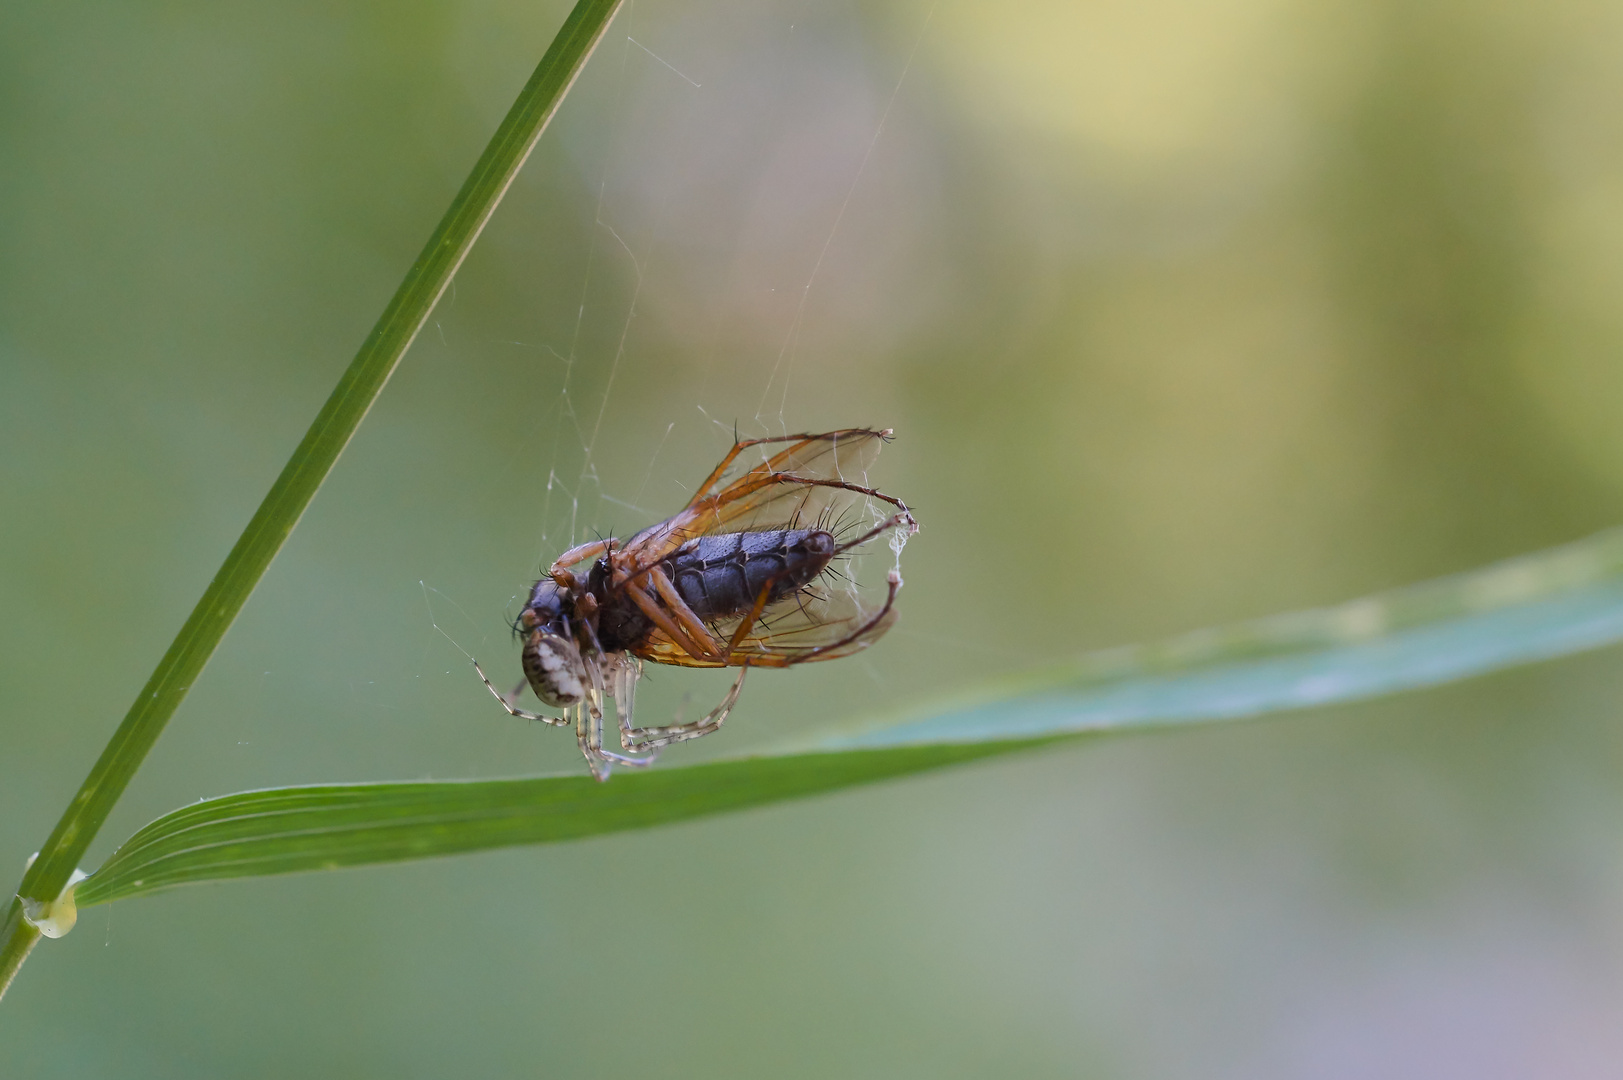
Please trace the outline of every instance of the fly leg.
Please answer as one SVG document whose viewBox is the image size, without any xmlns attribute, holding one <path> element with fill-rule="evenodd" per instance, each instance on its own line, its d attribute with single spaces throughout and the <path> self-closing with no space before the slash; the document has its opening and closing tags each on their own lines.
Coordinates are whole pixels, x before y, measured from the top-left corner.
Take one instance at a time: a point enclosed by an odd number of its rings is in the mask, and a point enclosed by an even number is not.
<svg viewBox="0 0 1623 1080">
<path fill-rule="evenodd" d="M 715 648 L 709 631 L 680 598 L 661 567 L 652 567 L 648 575 L 653 581 L 653 592 L 639 582 L 631 582 L 623 593 L 651 621 L 688 655 L 697 660 L 717 662 L 723 658 L 720 650 Z M 661 582 L 671 597 L 669 603 L 670 611 L 661 608 L 659 601 L 665 598 L 659 589 Z M 703 638 L 695 641 L 685 626 L 695 626 Z"/>
<path fill-rule="evenodd" d="M 619 543 L 617 539 L 611 538 L 606 540 L 599 540 L 580 545 L 565 552 L 551 564 L 547 574 L 555 579 L 569 567 L 589 559 L 594 559 L 615 550 Z"/>
<path fill-rule="evenodd" d="M 908 527 L 910 537 L 919 527 L 905 507 L 902 511 L 890 516 L 874 528 L 863 534 L 838 546 L 835 551 L 835 557 L 859 546 L 889 530 L 901 527 Z"/>
<path fill-rule="evenodd" d="M 725 655 L 719 647 L 709 629 L 693 611 L 675 588 L 663 566 L 656 565 L 649 571 L 648 578 L 657 595 L 682 631 L 687 641 L 698 647 L 699 651 L 695 651 L 682 641 L 678 640 L 694 659 L 724 659 Z"/>
<path fill-rule="evenodd" d="M 902 583 L 901 575 L 894 569 L 887 574 L 888 593 L 884 606 L 860 627 L 840 640 L 809 650 L 796 659 L 801 662 L 812 660 L 863 639 L 870 633 L 884 625 L 893 608 L 896 597 Z"/>
</svg>

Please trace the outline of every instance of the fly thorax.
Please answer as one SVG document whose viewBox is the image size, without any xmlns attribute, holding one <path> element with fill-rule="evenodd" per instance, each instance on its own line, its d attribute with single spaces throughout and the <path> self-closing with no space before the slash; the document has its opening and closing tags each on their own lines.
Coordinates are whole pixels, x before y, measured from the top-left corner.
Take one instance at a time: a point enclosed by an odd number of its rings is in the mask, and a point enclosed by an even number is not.
<svg viewBox="0 0 1623 1080">
<path fill-rule="evenodd" d="M 587 681 L 585 662 L 574 642 L 559 635 L 537 630 L 527 639 L 522 655 L 523 668 L 530 687 L 545 704 L 561 707 L 579 703 L 585 696 Z"/>
</svg>

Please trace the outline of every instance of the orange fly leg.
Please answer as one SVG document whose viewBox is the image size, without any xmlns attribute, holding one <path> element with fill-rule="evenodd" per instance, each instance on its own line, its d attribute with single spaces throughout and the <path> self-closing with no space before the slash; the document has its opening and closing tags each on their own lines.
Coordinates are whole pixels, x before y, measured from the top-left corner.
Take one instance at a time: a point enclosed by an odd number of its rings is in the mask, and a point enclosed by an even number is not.
<svg viewBox="0 0 1623 1080">
<path fill-rule="evenodd" d="M 726 658 L 730 661 L 734 651 L 748 636 L 762 614 L 775 581 L 769 580 L 759 593 L 748 615 L 740 624 L 732 636 L 727 647 Z"/>
<path fill-rule="evenodd" d="M 560 572 L 583 561 L 596 558 L 613 551 L 619 542 L 615 539 L 611 538 L 606 540 L 598 540 L 572 548 L 561 555 L 553 563 L 549 569 L 548 575 L 556 579 Z"/>
<path fill-rule="evenodd" d="M 693 516 L 685 510 L 639 535 L 634 544 L 623 549 L 613 561 L 611 584 L 615 589 L 622 588 L 662 561 L 688 540 L 703 534 L 703 530 L 693 527 Z"/>
<path fill-rule="evenodd" d="M 886 602 L 881 610 L 854 632 L 839 640 L 808 651 L 796 658 L 797 662 L 813 661 L 824 655 L 861 639 L 881 624 L 891 611 L 901 584 L 900 575 L 893 570 L 888 576 L 888 593 Z"/>
<path fill-rule="evenodd" d="M 825 487 L 841 489 L 861 494 L 878 499 L 906 512 L 908 508 L 902 502 L 875 489 L 843 481 L 801 477 L 793 474 L 782 473 L 773 475 L 772 480 L 779 483 L 801 485 L 811 487 Z"/>
<path fill-rule="evenodd" d="M 664 611 L 660 608 L 654 596 L 649 594 L 642 585 L 633 584 L 626 588 L 625 593 L 642 612 L 646 616 L 677 645 L 697 661 L 718 662 L 719 658 L 713 653 L 691 640 L 683 629 Z"/>
<path fill-rule="evenodd" d="M 666 608 L 693 642 L 707 644 L 710 648 L 709 657 L 725 659 L 724 655 L 716 645 L 714 637 L 709 629 L 690 608 L 680 595 L 663 567 L 656 565 L 649 572 L 648 577 Z"/>
<path fill-rule="evenodd" d="M 835 556 L 857 547 L 889 530 L 902 526 L 911 526 L 913 531 L 917 531 L 917 524 L 912 517 L 910 512 L 904 509 L 862 535 L 838 546 L 835 550 Z"/>
</svg>

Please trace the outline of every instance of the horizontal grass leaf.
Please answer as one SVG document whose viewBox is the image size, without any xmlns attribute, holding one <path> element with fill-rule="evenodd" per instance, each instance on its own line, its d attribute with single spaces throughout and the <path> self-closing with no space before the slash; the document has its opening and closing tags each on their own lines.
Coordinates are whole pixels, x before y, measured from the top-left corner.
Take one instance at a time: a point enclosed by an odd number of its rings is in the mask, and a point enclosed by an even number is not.
<svg viewBox="0 0 1623 1080">
<path fill-rule="evenodd" d="M 142 829 L 76 890 L 80 908 L 189 883 L 418 859 L 500 847 L 551 842 L 646 827 L 759 804 L 815 794 L 1023 748 L 1036 742 L 1003 742 L 737 759 L 682 768 L 620 774 L 605 784 L 584 775 L 497 781 L 444 781 L 308 786 L 248 792 L 200 802 L 168 814 Z"/>
<path fill-rule="evenodd" d="M 516 845 L 544 843 L 646 827 L 806 796 L 1103 732 L 1235 719 L 1410 690 L 1623 641 L 1623 531 L 1612 531 L 1575 544 L 1330 608 L 1278 616 L 1184 636 L 1159 644 L 1097 653 L 1071 665 L 996 684 L 902 723 L 839 734 L 772 754 L 620 775 L 602 785 L 583 775 L 528 779 L 304 786 L 243 793 L 202 801 L 164 816 L 139 831 L 76 891 L 82 907 L 198 882 L 408 860 Z"/>
</svg>

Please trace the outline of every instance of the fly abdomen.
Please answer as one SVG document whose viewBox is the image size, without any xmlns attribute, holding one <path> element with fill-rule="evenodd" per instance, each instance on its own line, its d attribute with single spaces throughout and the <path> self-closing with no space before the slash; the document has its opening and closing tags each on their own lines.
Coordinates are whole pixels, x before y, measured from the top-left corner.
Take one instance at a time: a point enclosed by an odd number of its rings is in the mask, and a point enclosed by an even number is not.
<svg viewBox="0 0 1623 1080">
<path fill-rule="evenodd" d="M 820 575 L 830 563 L 837 547 L 833 534 L 821 529 L 798 529 L 717 534 L 691 540 L 662 563 L 683 600 L 702 621 L 744 615 L 752 609 L 763 590 L 767 590 L 767 606 L 799 590 Z"/>
</svg>

